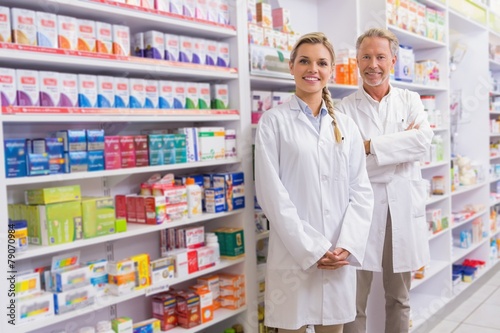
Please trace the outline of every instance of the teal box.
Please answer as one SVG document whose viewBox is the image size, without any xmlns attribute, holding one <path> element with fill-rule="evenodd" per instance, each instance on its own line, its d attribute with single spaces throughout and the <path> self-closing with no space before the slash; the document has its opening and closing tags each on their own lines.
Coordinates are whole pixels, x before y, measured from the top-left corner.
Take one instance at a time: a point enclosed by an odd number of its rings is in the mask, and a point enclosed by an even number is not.
<svg viewBox="0 0 500 333">
<path fill-rule="evenodd" d="M 148 137 L 149 159 L 149 166 L 161 165 L 165 164 L 164 161 L 164 142 L 162 134 L 149 134 Z"/>
<path fill-rule="evenodd" d="M 174 164 L 176 163 L 175 158 L 175 134 L 164 134 L 162 135 L 164 144 L 163 148 L 164 154 L 164 164 Z"/>
<path fill-rule="evenodd" d="M 174 134 L 175 159 L 175 163 L 187 163 L 187 156 L 186 139 L 186 135 L 184 134 Z"/>
<path fill-rule="evenodd" d="M 88 170 L 89 172 L 96 171 L 100 171 L 105 169 L 105 166 L 104 151 L 88 151 L 87 153 L 88 165 Z"/>
</svg>

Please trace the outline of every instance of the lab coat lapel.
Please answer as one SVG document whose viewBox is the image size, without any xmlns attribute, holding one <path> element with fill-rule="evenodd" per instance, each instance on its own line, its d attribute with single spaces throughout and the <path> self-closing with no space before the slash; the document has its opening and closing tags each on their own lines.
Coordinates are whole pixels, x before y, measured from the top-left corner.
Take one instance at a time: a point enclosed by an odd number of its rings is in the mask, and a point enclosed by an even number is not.
<svg viewBox="0 0 500 333">
<path fill-rule="evenodd" d="M 310 121 L 301 109 L 296 96 L 292 96 L 295 97 L 291 99 L 289 107 L 292 112 L 296 112 L 298 120 L 302 121 L 303 122 L 308 126 L 310 130 L 316 132 L 316 131 Z"/>
<path fill-rule="evenodd" d="M 382 132 L 383 134 L 383 126 L 379 118 L 375 113 L 376 111 L 370 103 L 367 98 L 361 90 L 364 88 L 360 88 L 356 93 L 356 97 L 357 107 L 358 112 L 365 114 L 377 127 L 381 134 Z"/>
</svg>

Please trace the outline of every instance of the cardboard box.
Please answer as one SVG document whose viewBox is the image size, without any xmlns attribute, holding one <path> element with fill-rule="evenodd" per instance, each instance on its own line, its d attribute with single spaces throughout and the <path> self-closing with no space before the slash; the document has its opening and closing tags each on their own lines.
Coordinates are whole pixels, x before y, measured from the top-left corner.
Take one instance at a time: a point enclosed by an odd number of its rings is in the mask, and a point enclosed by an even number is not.
<svg viewBox="0 0 500 333">
<path fill-rule="evenodd" d="M 25 193 L 25 200 L 26 204 L 33 205 L 39 205 L 66 202 L 68 201 L 81 200 L 81 194 L 80 185 L 70 185 L 66 186 L 47 188 L 27 190 Z"/>
<path fill-rule="evenodd" d="M 86 198 L 84 197 L 81 204 L 82 208 L 83 228 L 84 238 L 91 238 L 115 233 L 115 212 L 113 198 L 109 197 L 91 198 Z"/>
</svg>

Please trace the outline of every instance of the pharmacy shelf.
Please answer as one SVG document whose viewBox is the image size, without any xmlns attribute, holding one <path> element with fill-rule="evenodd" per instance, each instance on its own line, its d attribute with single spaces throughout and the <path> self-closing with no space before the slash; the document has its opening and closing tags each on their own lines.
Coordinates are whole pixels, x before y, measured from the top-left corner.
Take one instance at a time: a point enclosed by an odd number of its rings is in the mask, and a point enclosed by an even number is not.
<svg viewBox="0 0 500 333">
<path fill-rule="evenodd" d="M 37 69 L 41 68 L 76 73 L 92 73 L 102 75 L 108 75 L 123 76 L 124 72 L 145 78 L 148 74 L 155 78 L 192 79 L 196 80 L 209 79 L 238 79 L 238 73 L 236 69 L 216 66 L 212 66 L 145 58 L 110 55 L 98 53 L 49 48 L 36 46 L 31 46 L 7 43 L 0 43 L 0 65 L 8 65 L 13 68 Z"/>
<path fill-rule="evenodd" d="M 490 131 L 490 137 L 500 137 L 500 132 L 498 133 L 491 133 Z"/>
<path fill-rule="evenodd" d="M 413 292 L 411 296 L 410 302 L 412 309 L 418 309 L 418 311 L 413 310 L 411 315 L 412 325 L 409 332 L 414 332 L 426 322 L 432 315 L 436 313 L 440 310 L 454 298 L 450 297 L 444 294 L 440 297 L 435 295 Z"/>
<path fill-rule="evenodd" d="M 21 107 L 11 106 L 11 107 L 1 107 L 2 117 L 2 122 L 7 123 L 45 123 L 97 122 L 101 123 L 108 122 L 184 122 L 232 121 L 240 119 L 239 110 L 211 110 L 189 109 L 141 109 L 119 108 L 74 108 L 52 107 Z"/>
<path fill-rule="evenodd" d="M 481 210 L 478 212 L 472 215 L 466 219 L 457 223 L 453 223 L 453 221 L 451 221 L 451 229 L 454 229 L 459 227 L 475 219 L 488 212 L 489 211 L 489 207 L 488 209 Z"/>
<path fill-rule="evenodd" d="M 452 8 L 448 9 L 449 16 L 450 26 L 460 26 L 465 31 L 475 31 L 480 30 L 478 31 L 483 31 L 487 28 L 484 25 L 477 22 L 470 18 L 469 18 L 462 14 Z"/>
<path fill-rule="evenodd" d="M 423 165 L 421 165 L 421 170 L 423 170 L 435 168 L 443 166 L 445 166 L 449 165 L 449 161 L 439 161 L 441 162 L 436 162 Z"/>
<path fill-rule="evenodd" d="M 16 261 L 24 260 L 51 254 L 61 253 L 62 252 L 93 245 L 106 243 L 115 241 L 144 234 L 156 232 L 165 229 L 174 228 L 204 222 L 223 217 L 235 215 L 241 213 L 243 210 L 235 210 L 230 212 L 212 213 L 204 213 L 199 216 L 171 222 L 167 222 L 157 225 L 152 225 L 131 223 L 127 223 L 127 231 L 93 238 L 78 240 L 70 243 L 48 246 L 41 246 L 30 244 L 27 249 L 16 253 Z"/>
<path fill-rule="evenodd" d="M 433 195 L 429 198 L 427 199 L 425 204 L 428 205 L 430 205 L 444 200 L 449 198 L 449 195 L 447 194 L 443 194 L 445 195 Z"/>
<path fill-rule="evenodd" d="M 442 271 L 444 269 L 448 267 L 449 267 L 449 262 L 445 261 L 431 260 L 430 265 L 429 263 L 429 268 L 425 270 L 425 277 L 421 279 L 413 279 L 411 283 L 411 290 L 415 289 L 416 288 L 427 281 L 435 275 Z"/>
<path fill-rule="evenodd" d="M 174 31 L 179 34 L 195 35 L 199 37 L 216 38 L 226 38 L 236 36 L 236 31 L 234 27 L 186 17 L 169 13 L 160 12 L 140 7 L 123 4 L 109 0 L 44 0 L 44 6 L 52 9 L 57 8 L 57 15 L 67 15 L 82 18 L 86 18 L 91 17 L 95 20 L 111 23 L 125 22 L 132 32 L 139 32 L 147 30 L 158 30 L 164 32 Z M 38 1 L 28 0 L 2 0 L 2 5 L 12 7 L 21 7 L 39 11 L 44 9 Z"/>
<path fill-rule="evenodd" d="M 477 275 L 473 281 L 471 282 L 461 282 L 453 287 L 453 291 L 456 297 L 462 293 L 469 288 L 480 279 L 489 271 L 493 269 L 498 265 L 500 264 L 500 260 L 496 260 L 495 262 L 482 269 L 478 270 Z"/>
<path fill-rule="evenodd" d="M 428 85 L 406 82 L 401 81 L 391 80 L 391 85 L 392 85 L 399 88 L 406 89 L 419 92 L 421 94 L 432 94 L 438 92 L 444 92 L 448 90 L 444 87 Z"/>
<path fill-rule="evenodd" d="M 482 183 L 471 185 L 463 186 L 459 186 L 456 190 L 451 193 L 452 196 L 460 195 L 479 188 L 484 186 L 486 183 L 487 182 L 482 182 Z"/>
<path fill-rule="evenodd" d="M 441 230 L 436 233 L 430 235 L 428 239 L 430 241 L 434 239 L 442 236 L 446 234 L 450 230 L 452 230 L 448 227 L 446 228 Z"/>
<path fill-rule="evenodd" d="M 142 296 L 146 295 L 146 289 L 141 289 L 125 295 L 117 296 L 108 295 L 101 297 L 97 303 L 93 305 L 84 308 L 59 315 L 30 323 L 26 323 L 25 325 L 16 326 L 16 328 L 8 332 L 15 333 L 20 333 L 29 332 L 35 330 L 68 320 L 86 314 L 103 309 L 107 307 L 127 301 Z M 196 278 L 205 275 L 245 262 L 245 257 L 233 260 L 221 260 L 220 264 L 191 274 L 187 276 L 170 280 L 170 286 L 176 285 Z M 228 316 L 224 311 L 223 315 Z"/>
<path fill-rule="evenodd" d="M 500 204 L 500 198 L 499 200 L 495 200 L 491 202 L 490 207 L 492 207 L 498 204 Z"/>
<path fill-rule="evenodd" d="M 388 28 L 395 33 L 398 37 L 399 43 L 402 45 L 411 46 L 414 50 L 436 48 L 444 48 L 448 45 L 446 43 L 431 39 L 406 30 L 400 28 L 392 25 L 388 25 Z"/>
<path fill-rule="evenodd" d="M 172 164 L 155 166 L 129 168 L 125 168 L 92 172 L 84 172 L 52 175 L 31 177 L 9 178 L 5 179 L 3 176 L 3 181 L 6 186 L 12 186 L 32 184 L 39 184 L 51 182 L 58 182 L 70 180 L 80 180 L 104 177 L 110 177 L 129 176 L 133 174 L 139 174 L 157 172 L 166 172 L 176 170 L 183 170 L 197 168 L 217 166 L 241 163 L 241 158 L 227 158 L 225 159 L 221 159 L 208 161 L 185 163 Z"/>
<path fill-rule="evenodd" d="M 471 244 L 471 246 L 467 248 L 461 248 L 454 246 L 452 248 L 452 262 L 456 262 L 469 254 L 473 251 L 481 246 L 487 242 L 489 242 L 489 235 L 488 237 L 484 237 L 481 241 Z"/>
<path fill-rule="evenodd" d="M 449 128 L 441 127 L 431 127 L 431 129 L 435 132 L 440 132 L 449 131 Z"/>
<path fill-rule="evenodd" d="M 247 306 L 244 306 L 235 310 L 231 310 L 220 308 L 214 311 L 214 317 L 212 321 L 187 329 L 179 327 L 169 330 L 168 333 L 193 333 L 200 332 L 215 324 L 237 315 L 247 310 Z"/>
<path fill-rule="evenodd" d="M 500 177 L 493 177 L 495 178 L 490 178 L 489 181 L 490 183 L 494 183 L 495 182 L 500 181 Z"/>
</svg>

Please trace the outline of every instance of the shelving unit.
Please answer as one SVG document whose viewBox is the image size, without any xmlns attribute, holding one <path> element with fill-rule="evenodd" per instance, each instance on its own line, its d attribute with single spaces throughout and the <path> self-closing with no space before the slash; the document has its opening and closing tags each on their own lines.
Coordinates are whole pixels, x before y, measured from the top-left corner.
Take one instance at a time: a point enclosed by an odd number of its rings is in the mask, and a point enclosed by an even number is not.
<svg viewBox="0 0 500 333">
<path fill-rule="evenodd" d="M 123 75 L 187 81 L 220 82 L 229 84 L 231 110 L 222 113 L 212 110 L 207 114 L 174 110 L 161 114 L 148 109 L 131 115 L 130 110 L 97 110 L 83 113 L 59 111 L 48 114 L 46 109 L 28 113 L 10 108 L 0 114 L 0 139 L 20 136 L 23 132 L 42 133 L 45 129 L 78 128 L 91 124 L 119 133 L 143 128 L 151 123 L 171 128 L 188 124 L 226 125 L 238 131 L 238 158 L 214 161 L 39 177 L 5 178 L 4 164 L 0 164 L 0 202 L 20 202 L 25 189 L 51 185 L 82 184 L 82 194 L 94 195 L 123 193 L 155 172 L 206 171 L 242 170 L 246 178 L 245 196 L 247 208 L 239 212 L 223 214 L 206 214 L 199 218 L 160 226 L 142 226 L 128 224 L 128 232 L 51 247 L 37 247 L 30 245 L 30 250 L 16 257 L 19 271 L 47 263 L 51 255 L 77 248 L 88 259 L 106 256 L 110 246 L 116 259 L 140 252 L 149 252 L 159 257 L 157 232 L 165 228 L 200 223 L 212 228 L 227 224 L 244 227 L 246 254 L 245 259 L 229 262 L 199 273 L 206 274 L 223 270 L 246 274 L 246 290 L 247 306 L 236 311 L 218 310 L 212 322 L 188 330 L 178 329 L 171 332 L 218 332 L 236 322 L 243 323 L 246 332 L 258 332 L 256 253 L 256 241 L 267 237 L 266 233 L 256 235 L 253 221 L 252 132 L 255 128 L 250 119 L 251 90 L 289 91 L 295 87 L 291 76 L 267 77 L 250 73 L 247 32 L 246 1 L 236 1 L 230 7 L 233 26 L 224 26 L 146 10 L 138 10 L 107 0 L 43 0 L 43 6 L 38 2 L 27 0 L 2 0 L 2 5 L 54 12 L 58 14 L 124 24 L 134 32 L 154 29 L 161 31 L 230 42 L 232 68 L 225 69 L 134 58 L 100 56 L 78 52 L 56 52 L 35 47 L 19 47 L 0 43 L 0 67 L 43 69 L 78 73 Z M 354 48 L 357 36 L 369 27 L 386 26 L 398 36 L 401 44 L 412 46 L 417 60 L 432 59 L 439 61 L 441 74 L 438 86 L 392 81 L 393 86 L 436 96 L 436 105 L 443 115 L 443 125 L 433 131 L 444 138 L 444 161 L 422 166 L 423 178 L 444 175 L 447 193 L 427 199 L 428 208 L 440 208 L 449 221 L 449 227 L 429 237 L 431 264 L 423 279 L 413 281 L 411 292 L 413 331 L 418 332 L 430 316 L 450 303 L 471 284 L 451 285 L 451 267 L 465 258 L 476 258 L 488 261 L 480 276 L 500 262 L 488 260 L 488 239 L 499 236 L 500 231 L 492 232 L 481 241 L 466 249 L 452 247 L 456 231 L 471 224 L 479 216 L 485 224 L 489 219 L 489 210 L 500 204 L 500 200 L 490 201 L 489 193 L 500 180 L 488 178 L 476 185 L 462 186 L 451 192 L 450 166 L 452 149 L 449 105 L 454 92 L 461 91 L 464 115 L 458 126 L 456 153 L 468 156 L 482 164 L 486 176 L 489 165 L 500 163 L 500 155 L 490 157 L 489 140 L 500 140 L 500 135 L 489 131 L 488 120 L 499 116 L 500 112 L 488 112 L 488 96 L 492 89 L 487 84 L 489 70 L 500 81 L 500 62 L 488 58 L 488 41 L 500 42 L 500 33 L 493 28 L 487 7 L 472 5 L 469 19 L 459 5 L 471 5 L 469 0 L 442 1 L 423 0 L 419 2 L 445 13 L 445 41 L 439 42 L 387 24 L 386 1 L 300 0 L 272 1 L 290 10 L 292 26 L 298 32 L 324 31 L 333 42 L 335 49 Z M 0 332 L 40 332 L 74 325 L 79 322 L 88 323 L 118 315 L 130 315 L 130 308 L 138 320 L 148 318 L 148 299 L 144 291 L 109 301 L 100 300 L 97 306 L 53 318 L 46 321 L 13 328 L 3 320 L 0 325 Z M 370 306 L 369 333 L 383 331 L 383 317 L 380 313 L 381 295 L 374 292 Z M 487 203 L 486 208 L 464 222 L 454 225 L 451 220 L 452 213 L 471 203 Z M 468 48 L 463 60 L 449 78 L 449 57 L 458 42 L 466 43 Z M 333 84 L 329 86 L 333 98 L 342 98 L 356 91 L 357 87 Z M 7 241 L 7 226 L 0 223 L 0 246 L 5 252 Z M 0 286 L 0 295 L 7 295 L 8 286 L 4 282 Z M 0 271 L 0 281 L 7 280 L 7 269 Z M 6 209 L 0 209 L 0 220 L 7 220 Z M 181 285 L 196 276 L 192 275 L 185 280 L 173 281 Z M 8 305 L 8 298 L 0 302 L 5 309 Z M 483 10 L 486 20 L 481 22 L 481 14 Z M 0 149 L 0 160 L 5 157 Z M 6 265 L 5 258 L 0 266 Z"/>
<path fill-rule="evenodd" d="M 243 171 L 246 179 L 246 208 L 226 213 L 204 214 L 199 217 L 155 226 L 128 224 L 126 232 L 54 246 L 35 246 L 30 244 L 27 250 L 16 254 L 16 267 L 17 272 L 49 264 L 53 255 L 75 251 L 81 252 L 82 262 L 98 258 L 120 259 L 139 253 L 149 253 L 152 259 L 159 258 L 159 230 L 202 223 L 209 231 L 221 226 L 244 227 L 246 245 L 255 240 L 252 213 L 253 194 L 251 174 L 251 150 L 247 146 L 250 128 L 248 81 L 242 80 L 242 74 L 247 76 L 248 58 L 243 56 L 246 43 L 246 17 L 242 2 L 230 7 L 231 27 L 133 7 L 105 0 L 44 0 L 43 2 L 2 0 L 2 6 L 23 8 L 125 25 L 130 28 L 131 33 L 149 30 L 155 30 L 228 42 L 230 47 L 230 60 L 233 67 L 226 68 L 130 57 L 103 55 L 73 51 L 67 51 L 0 43 L 0 66 L 4 67 L 118 76 L 229 84 L 231 110 L 90 109 L 3 107 L 0 116 L 0 139 L 41 136 L 58 129 L 69 128 L 104 128 L 107 135 L 137 134 L 143 128 L 172 128 L 184 126 L 224 126 L 237 131 L 238 157 L 200 162 L 32 177 L 6 178 L 4 163 L 0 167 L 0 196 L 3 207 L 0 211 L 0 220 L 7 221 L 6 203 L 21 202 L 25 189 L 74 184 L 80 184 L 84 195 L 92 196 L 131 193 L 137 190 L 140 183 L 154 173 L 208 172 Z M 136 321 L 151 318 L 150 288 L 119 297 L 106 296 L 98 298 L 95 305 L 40 321 L 12 327 L 5 320 L 0 323 L 0 332 L 45 332 L 63 328 L 71 332 L 100 320 L 129 315 Z M 170 281 L 170 286 L 185 287 L 198 277 L 223 271 L 244 274 L 251 279 L 256 263 L 252 255 L 234 260 L 223 260 L 216 266 Z M 257 325 L 246 319 L 249 314 L 245 305 L 237 310 L 217 309 L 213 321 L 188 329 L 177 328 L 171 332 L 218 331 L 237 322 L 244 324 L 249 332 Z M 5 250 L 7 246 L 7 224 L 0 224 L 0 243 Z M 254 288 L 247 283 L 247 304 L 253 304 Z M 255 245 L 248 245 L 245 253 L 255 253 Z M 8 285 L 1 284 L 0 293 L 7 295 Z M 1 304 L 6 308 L 10 301 L 3 296 Z M 7 278 L 7 268 L 0 271 L 3 280 Z M 5 159 L 2 148 L 0 158 Z"/>
</svg>

